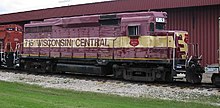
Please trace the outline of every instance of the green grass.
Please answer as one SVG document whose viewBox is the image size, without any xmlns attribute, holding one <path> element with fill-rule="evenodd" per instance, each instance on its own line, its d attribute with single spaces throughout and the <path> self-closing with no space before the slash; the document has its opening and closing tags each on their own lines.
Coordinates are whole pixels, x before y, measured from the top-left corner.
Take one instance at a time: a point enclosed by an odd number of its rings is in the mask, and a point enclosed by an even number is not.
<svg viewBox="0 0 220 108">
<path fill-rule="evenodd" d="M 42 87 L 23 84 L 18 83 L 14 83 L 4 82 L 0 81 L 0 108 L 217 108 L 217 106 L 213 106 L 205 104 L 189 102 L 183 102 L 171 101 L 155 99 L 137 98 L 124 97 L 112 95 L 108 95 L 96 93 L 84 92 L 79 92 L 66 90 L 62 90 L 46 88 L 42 88 Z"/>
</svg>

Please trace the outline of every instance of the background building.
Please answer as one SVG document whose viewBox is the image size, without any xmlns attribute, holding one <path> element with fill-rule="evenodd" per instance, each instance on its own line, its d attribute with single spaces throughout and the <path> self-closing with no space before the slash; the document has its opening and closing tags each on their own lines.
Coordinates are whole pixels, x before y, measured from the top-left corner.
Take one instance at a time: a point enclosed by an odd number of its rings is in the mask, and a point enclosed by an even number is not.
<svg viewBox="0 0 220 108">
<path fill-rule="evenodd" d="M 0 15 L 0 24 L 16 24 L 23 25 L 32 21 L 40 21 L 46 18 L 66 17 L 71 16 L 89 15 L 96 14 L 102 14 L 123 12 L 146 11 L 150 10 L 157 11 L 164 11 L 168 13 L 168 22 L 167 29 L 176 30 L 184 30 L 189 32 L 190 40 L 191 43 L 198 43 L 199 47 L 199 51 L 202 56 L 203 62 L 202 60 L 203 65 L 214 63 L 217 63 L 218 56 L 219 42 L 219 28 L 220 6 L 220 0 L 116 0 L 114 1 L 110 1 L 106 2 L 85 4 L 53 8 L 38 10 L 22 12 L 9 14 Z"/>
</svg>

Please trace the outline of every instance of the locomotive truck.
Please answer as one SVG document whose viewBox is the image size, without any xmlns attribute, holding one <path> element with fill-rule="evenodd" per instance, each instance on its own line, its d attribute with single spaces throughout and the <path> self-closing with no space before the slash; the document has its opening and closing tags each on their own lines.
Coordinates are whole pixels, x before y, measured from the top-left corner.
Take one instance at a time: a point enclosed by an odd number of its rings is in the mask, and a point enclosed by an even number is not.
<svg viewBox="0 0 220 108">
<path fill-rule="evenodd" d="M 14 61 L 14 66 L 18 66 L 25 70 L 37 72 L 68 72 L 78 74 L 105 76 L 112 76 L 115 78 L 121 78 L 126 80 L 139 81 L 171 81 L 179 74 L 184 74 L 187 81 L 191 83 L 201 83 L 202 77 L 203 69 L 199 63 L 201 59 L 198 55 L 193 55 L 188 53 L 189 45 L 189 36 L 187 31 L 164 30 L 167 22 L 167 12 L 131 12 L 129 13 L 122 13 L 104 14 L 57 18 L 46 19 L 42 21 L 35 21 L 24 25 L 24 32 L 21 40 L 15 44 L 20 44 L 21 47 L 12 54 L 7 50 L 4 55 L 6 61 Z M 8 65 L 7 63 L 1 62 L 8 67 L 12 66 L 12 64 Z M 15 32 L 15 27 L 8 27 Z M 6 32 L 10 32 L 7 27 Z M 12 41 L 16 37 L 11 37 Z M 18 58 L 16 60 L 8 58 Z M 7 47 L 7 42 L 5 44 Z"/>
</svg>

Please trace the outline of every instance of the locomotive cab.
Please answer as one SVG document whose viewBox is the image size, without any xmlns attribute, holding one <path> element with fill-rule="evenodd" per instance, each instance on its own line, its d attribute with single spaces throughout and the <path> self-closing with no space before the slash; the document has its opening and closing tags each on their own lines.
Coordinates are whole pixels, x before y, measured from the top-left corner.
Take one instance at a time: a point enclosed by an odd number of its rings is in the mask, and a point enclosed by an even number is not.
<svg viewBox="0 0 220 108">
<path fill-rule="evenodd" d="M 122 18 L 122 25 L 123 23 L 128 26 L 128 32 L 127 32 L 130 39 L 130 45 L 134 47 L 135 48 L 141 47 L 147 44 L 148 45 L 147 50 L 148 51 L 145 57 L 147 61 L 156 61 L 158 66 L 163 68 L 163 70 L 159 69 L 156 68 L 155 71 L 166 71 L 166 65 L 158 62 L 163 62 L 167 60 L 170 61 L 171 73 L 165 72 L 166 73 L 160 72 L 155 72 L 155 76 L 161 76 L 159 79 L 162 78 L 163 80 L 162 76 L 169 77 L 163 74 L 169 74 L 171 78 L 169 79 L 182 78 L 186 78 L 187 81 L 191 83 L 200 83 L 202 79 L 202 73 L 204 73 L 203 69 L 199 63 L 200 59 L 195 47 L 197 45 L 191 44 L 189 44 L 189 37 L 188 32 L 184 31 L 170 30 L 165 30 L 167 21 L 166 19 L 168 14 L 164 13 L 154 13 L 154 15 L 149 15 L 140 17 L 136 17 Z M 189 53 L 189 49 L 190 45 L 192 48 L 194 50 Z M 146 72 L 143 72 L 142 75 L 146 75 Z M 147 43 L 142 43 L 145 41 Z M 138 76 L 137 81 L 139 78 Z M 167 80 L 166 77 L 165 80 Z M 150 37 L 145 37 L 148 36 Z M 181 77 L 178 76 L 180 75 Z"/>
</svg>

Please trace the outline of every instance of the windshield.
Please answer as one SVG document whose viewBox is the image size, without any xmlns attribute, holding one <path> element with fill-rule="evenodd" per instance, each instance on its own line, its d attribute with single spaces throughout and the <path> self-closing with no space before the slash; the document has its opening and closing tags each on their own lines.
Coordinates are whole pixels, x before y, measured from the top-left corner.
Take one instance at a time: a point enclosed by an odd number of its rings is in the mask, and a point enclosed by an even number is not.
<svg viewBox="0 0 220 108">
<path fill-rule="evenodd" d="M 156 29 L 160 30 L 164 30 L 165 28 L 165 23 L 156 23 Z"/>
</svg>

